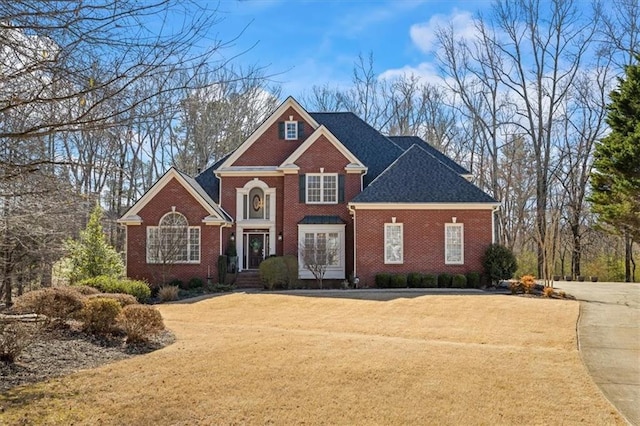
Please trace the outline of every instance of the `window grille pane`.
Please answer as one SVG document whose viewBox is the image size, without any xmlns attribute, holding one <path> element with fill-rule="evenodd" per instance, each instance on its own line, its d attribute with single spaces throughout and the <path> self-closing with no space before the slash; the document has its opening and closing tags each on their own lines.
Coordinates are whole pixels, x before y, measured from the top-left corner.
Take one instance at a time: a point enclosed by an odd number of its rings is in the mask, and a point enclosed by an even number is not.
<svg viewBox="0 0 640 426">
<path fill-rule="evenodd" d="M 333 175 L 329 175 L 327 176 L 323 176 L 323 202 L 337 202 L 337 176 Z"/>
<path fill-rule="evenodd" d="M 445 257 L 446 263 L 463 263 L 463 253 L 462 230 L 462 225 L 446 225 L 445 244 Z"/>
<path fill-rule="evenodd" d="M 402 263 L 403 259 L 403 245 L 402 224 L 385 224 L 385 263 Z"/>
<path fill-rule="evenodd" d="M 298 138 L 298 135 L 297 122 L 286 122 L 285 125 L 286 132 L 285 135 L 285 139 L 290 140 L 294 140 Z"/>
<path fill-rule="evenodd" d="M 307 202 L 312 203 L 317 203 L 321 202 L 321 183 L 320 176 L 314 175 L 307 175 Z"/>
<path fill-rule="evenodd" d="M 189 229 L 189 261 L 196 262 L 200 262 L 200 228 L 195 227 Z"/>
</svg>

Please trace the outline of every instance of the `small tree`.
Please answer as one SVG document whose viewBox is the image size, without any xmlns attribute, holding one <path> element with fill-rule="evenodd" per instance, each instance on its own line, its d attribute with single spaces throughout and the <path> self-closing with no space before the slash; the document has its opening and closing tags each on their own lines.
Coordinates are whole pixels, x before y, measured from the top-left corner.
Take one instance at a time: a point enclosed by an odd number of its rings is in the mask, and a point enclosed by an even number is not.
<svg viewBox="0 0 640 426">
<path fill-rule="evenodd" d="M 504 246 L 499 244 L 491 244 L 485 253 L 483 260 L 483 266 L 486 274 L 490 277 L 491 281 L 495 284 L 500 280 L 512 278 L 517 268 L 517 261 L 511 250 Z"/>
<path fill-rule="evenodd" d="M 325 233 L 318 233 L 314 239 L 312 234 L 307 234 L 304 242 L 299 245 L 299 257 L 302 264 L 306 269 L 310 271 L 315 278 L 320 289 L 323 289 L 323 279 L 329 267 L 338 264 L 339 258 L 340 248 L 336 238 L 330 238 L 328 241 Z"/>
<path fill-rule="evenodd" d="M 85 229 L 81 231 L 78 240 L 66 240 L 66 247 L 69 253 L 69 260 L 70 266 L 69 277 L 71 282 L 74 282 L 103 275 L 113 277 L 117 277 L 122 275 L 124 271 L 124 267 L 122 259 L 115 249 L 108 243 L 101 224 L 102 210 L 99 204 L 96 205 L 90 216 L 88 223 Z"/>
</svg>

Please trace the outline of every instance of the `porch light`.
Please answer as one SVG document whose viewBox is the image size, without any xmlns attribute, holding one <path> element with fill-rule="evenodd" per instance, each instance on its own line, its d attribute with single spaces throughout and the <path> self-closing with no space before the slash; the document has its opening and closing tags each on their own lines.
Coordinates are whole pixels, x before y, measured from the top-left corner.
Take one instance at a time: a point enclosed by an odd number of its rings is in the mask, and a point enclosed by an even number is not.
<svg viewBox="0 0 640 426">
<path fill-rule="evenodd" d="M 235 234 L 233 231 L 230 236 L 230 240 L 233 241 L 235 241 Z"/>
<path fill-rule="evenodd" d="M 283 234 L 281 230 L 278 235 L 278 241 L 282 241 L 283 237 Z"/>
</svg>

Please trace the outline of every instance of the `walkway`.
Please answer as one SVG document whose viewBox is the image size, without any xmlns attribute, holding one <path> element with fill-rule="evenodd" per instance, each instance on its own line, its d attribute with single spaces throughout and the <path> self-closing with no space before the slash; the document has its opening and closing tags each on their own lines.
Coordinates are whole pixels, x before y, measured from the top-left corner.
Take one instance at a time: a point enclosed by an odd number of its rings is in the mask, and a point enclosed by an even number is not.
<svg viewBox="0 0 640 426">
<path fill-rule="evenodd" d="M 640 426 L 640 283 L 612 283 L 566 282 L 562 281 L 555 284 L 556 289 L 561 289 L 576 297 L 581 302 L 581 314 L 578 326 L 578 334 L 580 349 L 583 360 L 594 380 L 604 394 L 632 425 Z"/>
</svg>

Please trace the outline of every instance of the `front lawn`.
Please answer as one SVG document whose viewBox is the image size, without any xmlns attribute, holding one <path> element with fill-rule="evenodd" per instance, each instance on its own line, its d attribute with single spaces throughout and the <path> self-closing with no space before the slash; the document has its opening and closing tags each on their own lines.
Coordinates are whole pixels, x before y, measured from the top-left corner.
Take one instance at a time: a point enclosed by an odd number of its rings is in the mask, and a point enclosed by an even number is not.
<svg viewBox="0 0 640 426">
<path fill-rule="evenodd" d="M 249 294 L 235 293 L 190 303 L 159 305 L 167 326 L 176 334 L 177 343 L 158 351 L 38 385 L 14 388 L 0 397 L 0 417 L 9 424 L 472 424 L 625 424 L 602 396 L 583 366 L 576 345 L 575 329 L 579 304 L 573 301 L 501 296 L 431 296 L 383 301 L 340 299 L 272 294 Z"/>
</svg>

